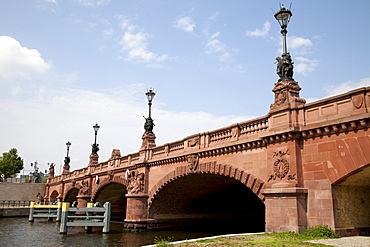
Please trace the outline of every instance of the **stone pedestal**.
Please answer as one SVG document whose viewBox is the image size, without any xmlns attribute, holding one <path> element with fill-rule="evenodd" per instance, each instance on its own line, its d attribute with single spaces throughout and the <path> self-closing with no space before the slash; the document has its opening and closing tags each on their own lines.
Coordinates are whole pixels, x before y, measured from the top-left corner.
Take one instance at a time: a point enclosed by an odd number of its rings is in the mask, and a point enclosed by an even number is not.
<svg viewBox="0 0 370 247">
<path fill-rule="evenodd" d="M 91 153 L 90 158 L 88 166 L 96 166 L 100 163 L 98 161 L 99 159 L 99 155 L 97 154 L 92 154 Z"/>
<path fill-rule="evenodd" d="M 146 230 L 147 226 L 147 213 L 148 197 L 150 197 L 146 194 L 138 193 L 140 194 L 126 194 L 127 200 L 126 217 L 125 221 L 124 228 L 134 230 Z"/>
<path fill-rule="evenodd" d="M 144 133 L 142 137 L 142 144 L 140 150 L 140 151 L 143 150 L 151 149 L 156 147 L 155 141 L 156 137 L 154 133 Z"/>
<path fill-rule="evenodd" d="M 276 111 L 281 109 L 290 108 L 295 108 L 306 103 L 305 99 L 300 98 L 299 93 L 301 89 L 297 82 L 293 80 L 283 80 L 276 83 L 272 91 L 275 93 L 275 97 L 274 102 L 270 107 L 270 112 L 272 111 Z"/>
<path fill-rule="evenodd" d="M 284 187 L 290 185 L 287 183 L 283 183 L 280 185 L 275 183 L 275 187 L 263 189 L 262 193 L 265 197 L 266 215 L 266 225 L 265 232 L 293 232 L 300 233 L 307 228 L 307 198 L 308 190 L 303 188 L 291 187 Z"/>
</svg>

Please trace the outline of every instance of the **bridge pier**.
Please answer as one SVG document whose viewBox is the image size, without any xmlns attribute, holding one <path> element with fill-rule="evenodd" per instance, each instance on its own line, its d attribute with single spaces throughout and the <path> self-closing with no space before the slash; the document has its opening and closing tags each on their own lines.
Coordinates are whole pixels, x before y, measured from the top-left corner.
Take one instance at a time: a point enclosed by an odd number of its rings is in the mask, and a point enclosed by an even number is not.
<svg viewBox="0 0 370 247">
<path fill-rule="evenodd" d="M 146 194 L 134 194 L 128 193 L 130 194 L 126 194 L 127 200 L 126 217 L 124 227 L 125 229 L 130 230 L 138 231 L 147 229 L 147 217 L 148 197 L 150 197 Z"/>
<path fill-rule="evenodd" d="M 78 206 L 79 207 L 87 207 L 87 205 L 90 201 L 91 200 L 91 196 L 82 195 L 81 197 L 80 195 L 75 198 L 77 198 Z"/>
<path fill-rule="evenodd" d="M 276 183 L 273 188 L 267 188 L 262 191 L 265 197 L 266 215 L 266 223 L 265 232 L 293 232 L 300 233 L 304 231 L 307 227 L 307 200 L 308 190 L 303 188 L 293 187 L 283 187 L 285 186 L 289 186 L 289 183 Z"/>
</svg>

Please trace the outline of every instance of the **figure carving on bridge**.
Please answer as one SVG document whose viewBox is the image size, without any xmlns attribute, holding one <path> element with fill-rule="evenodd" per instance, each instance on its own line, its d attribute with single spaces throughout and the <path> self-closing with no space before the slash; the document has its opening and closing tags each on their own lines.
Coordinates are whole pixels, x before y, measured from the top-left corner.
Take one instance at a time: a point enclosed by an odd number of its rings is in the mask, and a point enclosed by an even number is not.
<svg viewBox="0 0 370 247">
<path fill-rule="evenodd" d="M 151 117 L 145 118 L 145 116 L 143 116 L 145 120 L 146 120 L 144 125 L 145 133 L 146 134 L 153 133 L 153 127 L 155 126 L 152 118 Z"/>
<path fill-rule="evenodd" d="M 54 171 L 55 164 L 53 163 L 51 163 L 49 167 L 48 179 L 49 178 L 53 178 L 55 175 L 55 169 Z"/>
<path fill-rule="evenodd" d="M 280 78 L 279 81 L 294 80 L 292 77 L 293 77 L 293 65 L 294 63 L 292 62 L 291 55 L 288 53 L 286 53 L 279 57 L 276 58 L 277 62 L 277 69 L 276 71 Z"/>
<path fill-rule="evenodd" d="M 136 194 L 140 192 L 144 192 L 144 173 L 135 173 L 132 178 L 130 178 L 128 187 L 127 188 L 128 192 L 131 193 Z"/>
<path fill-rule="evenodd" d="M 91 145 L 92 147 L 92 154 L 91 152 L 92 155 L 97 154 L 97 153 L 99 150 L 99 144 L 95 143 Z"/>
<path fill-rule="evenodd" d="M 188 155 L 187 157 L 188 167 L 190 172 L 195 172 L 197 169 L 199 161 L 199 157 L 196 155 Z"/>
<path fill-rule="evenodd" d="M 81 184 L 78 194 L 81 195 L 86 195 L 90 192 L 89 191 L 88 181 L 85 181 L 85 180 L 81 182 Z"/>
</svg>

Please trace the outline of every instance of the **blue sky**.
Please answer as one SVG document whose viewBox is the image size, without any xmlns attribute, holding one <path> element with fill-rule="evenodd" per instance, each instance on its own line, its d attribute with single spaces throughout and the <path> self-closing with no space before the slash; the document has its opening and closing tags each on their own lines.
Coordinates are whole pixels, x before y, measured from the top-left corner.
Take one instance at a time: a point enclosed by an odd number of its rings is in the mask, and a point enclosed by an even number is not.
<svg viewBox="0 0 370 247">
<path fill-rule="evenodd" d="M 225 1 L 215 0 L 189 1 L 167 0 L 155 1 L 95 0 L 24 0 L 10 1 L 0 0 L 0 130 L 1 134 L 0 153 L 15 147 L 25 162 L 25 169 L 31 169 L 30 163 L 37 160 L 42 171 L 47 168 L 47 163 L 55 163 L 59 169 L 66 154 L 65 142 L 72 141 L 70 152 L 72 170 L 87 166 L 94 137 L 93 126 L 97 121 L 101 126 L 98 135 L 100 162 L 109 159 L 112 150 L 118 147 L 123 155 L 135 152 L 140 148 L 144 122 L 143 115 L 147 116 L 148 108 L 145 93 L 148 88 L 154 88 L 157 94 L 154 99 L 152 116 L 155 120 L 156 144 L 160 145 L 181 139 L 194 134 L 208 131 L 253 118 L 266 115 L 273 100 L 272 88 L 277 81 L 275 57 L 280 56 L 282 51 L 280 27 L 273 15 L 273 11 L 279 11 L 279 1 L 255 0 L 241 0 Z M 294 77 L 302 88 L 300 96 L 310 102 L 357 88 L 370 85 L 370 1 L 301 0 L 292 3 L 293 16 L 288 27 L 288 49 L 294 61 Z M 290 2 L 280 2 L 289 7 Z"/>
</svg>

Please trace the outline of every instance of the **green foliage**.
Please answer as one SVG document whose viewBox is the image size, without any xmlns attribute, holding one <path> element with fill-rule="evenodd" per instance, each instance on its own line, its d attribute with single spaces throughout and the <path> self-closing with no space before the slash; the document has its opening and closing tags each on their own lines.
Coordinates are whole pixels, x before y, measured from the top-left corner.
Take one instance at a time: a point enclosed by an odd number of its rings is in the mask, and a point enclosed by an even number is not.
<svg viewBox="0 0 370 247">
<path fill-rule="evenodd" d="M 16 148 L 12 148 L 7 152 L 3 153 L 1 157 L 0 158 L 0 174 L 4 174 L 5 175 L 5 179 L 9 177 L 12 177 L 16 175 L 16 173 L 19 173 L 23 168 L 24 163 L 22 158 L 18 156 Z"/>
<path fill-rule="evenodd" d="M 165 239 L 161 237 L 155 237 L 154 239 L 154 243 L 155 243 L 157 247 L 166 247 L 173 246 L 171 242 L 175 239 L 172 237 L 167 237 L 167 239 Z"/>
<path fill-rule="evenodd" d="M 311 238 L 337 238 L 340 236 L 336 234 L 335 233 L 335 232 L 326 225 L 325 226 L 320 225 L 312 227 L 302 234 L 304 235 Z"/>
</svg>

